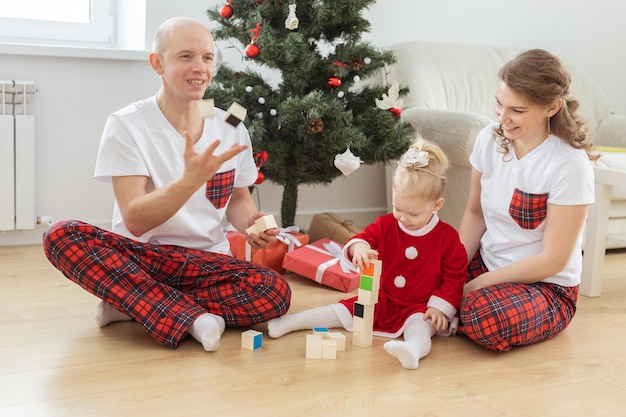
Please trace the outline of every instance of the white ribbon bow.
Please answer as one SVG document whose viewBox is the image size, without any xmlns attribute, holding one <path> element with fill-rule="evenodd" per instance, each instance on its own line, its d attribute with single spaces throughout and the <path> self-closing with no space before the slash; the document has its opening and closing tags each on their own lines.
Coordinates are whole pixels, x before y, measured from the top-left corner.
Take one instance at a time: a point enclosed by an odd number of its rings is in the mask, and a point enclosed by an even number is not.
<svg viewBox="0 0 626 417">
<path fill-rule="evenodd" d="M 276 236 L 278 240 L 288 246 L 288 252 L 293 251 L 297 247 L 303 246 L 299 239 L 291 233 L 296 233 L 300 230 L 298 226 L 290 226 L 286 228 L 280 228 L 279 234 Z M 249 261 L 251 260 L 251 251 L 252 249 L 249 243 L 246 240 L 245 251 L 245 259 Z"/>
<path fill-rule="evenodd" d="M 306 245 L 311 249 L 332 257 L 333 258 L 319 265 L 316 272 L 315 281 L 321 283 L 325 271 L 330 267 L 338 263 L 340 267 L 345 274 L 349 274 L 351 272 L 359 272 L 358 268 L 354 267 L 348 260 L 343 257 L 341 245 L 333 241 L 331 241 L 322 245 L 324 249 L 311 245 Z"/>
</svg>

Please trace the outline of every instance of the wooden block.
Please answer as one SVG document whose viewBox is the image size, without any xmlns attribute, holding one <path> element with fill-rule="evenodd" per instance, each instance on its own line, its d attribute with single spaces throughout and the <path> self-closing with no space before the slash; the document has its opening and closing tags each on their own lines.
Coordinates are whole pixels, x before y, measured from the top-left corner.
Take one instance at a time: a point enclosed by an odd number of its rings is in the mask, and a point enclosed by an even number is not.
<svg viewBox="0 0 626 417">
<path fill-rule="evenodd" d="M 246 331 L 242 332 L 241 341 L 241 347 L 246 349 L 253 350 L 260 349 L 262 346 L 262 333 L 251 329 Z"/>
<path fill-rule="evenodd" d="M 359 289 L 358 292 L 358 303 L 365 305 L 372 305 L 378 303 L 379 291 L 369 291 L 361 289 Z"/>
<path fill-rule="evenodd" d="M 266 215 L 256 220 L 254 224 L 246 229 L 246 232 L 249 234 L 253 233 L 257 235 L 262 232 L 269 229 L 278 227 L 275 219 L 273 215 Z"/>
<path fill-rule="evenodd" d="M 380 277 L 372 277 L 364 275 L 360 275 L 360 281 L 359 288 L 362 289 L 370 291 L 378 291 L 380 288 Z"/>
<path fill-rule="evenodd" d="M 368 305 L 361 303 L 357 301 L 357 302 L 354 303 L 354 315 L 355 317 L 366 318 L 373 318 L 374 314 L 374 304 Z"/>
<path fill-rule="evenodd" d="M 210 117 L 214 117 L 215 113 L 214 106 L 214 100 L 212 99 L 208 99 L 204 100 L 200 100 L 199 103 L 199 109 L 200 117 L 205 118 Z"/>
<path fill-rule="evenodd" d="M 353 319 L 353 331 L 371 331 L 373 328 L 373 318 L 370 318 L 366 319 L 355 316 Z"/>
<path fill-rule="evenodd" d="M 364 347 L 371 346 L 373 343 L 373 333 L 371 332 L 353 332 L 353 345 L 359 346 L 360 347 Z"/>
<path fill-rule="evenodd" d="M 225 121 L 230 124 L 234 127 L 237 127 L 245 118 L 247 114 L 247 109 L 239 104 L 235 102 L 233 102 L 228 109 L 225 117 Z"/>
<path fill-rule="evenodd" d="M 322 337 L 319 335 L 306 335 L 306 358 L 311 359 L 322 359 Z"/>
<path fill-rule="evenodd" d="M 322 335 L 323 339 L 335 340 L 337 348 L 335 349 L 338 351 L 345 351 L 345 339 L 346 341 L 345 335 L 339 332 L 330 332 Z"/>
<path fill-rule="evenodd" d="M 326 339 L 322 338 L 322 359 L 336 359 L 337 349 L 337 342 L 336 340 Z"/>
<path fill-rule="evenodd" d="M 382 269 L 382 261 L 378 260 L 370 260 L 370 264 L 369 267 L 365 268 L 361 271 L 361 275 L 363 275 L 371 277 L 380 277 Z"/>
</svg>

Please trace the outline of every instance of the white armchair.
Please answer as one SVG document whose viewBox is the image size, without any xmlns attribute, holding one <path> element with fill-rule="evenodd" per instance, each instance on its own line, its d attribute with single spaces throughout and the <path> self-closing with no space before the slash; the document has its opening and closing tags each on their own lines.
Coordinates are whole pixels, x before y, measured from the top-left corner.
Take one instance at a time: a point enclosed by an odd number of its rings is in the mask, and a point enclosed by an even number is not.
<svg viewBox="0 0 626 417">
<path fill-rule="evenodd" d="M 397 79 L 401 85 L 409 88 L 409 95 L 405 98 L 401 117 L 412 124 L 424 137 L 439 144 L 449 157 L 451 164 L 449 171 L 445 205 L 440 214 L 441 218 L 455 227 L 459 225 L 467 200 L 470 172 L 469 156 L 477 133 L 490 122 L 495 120 L 494 99 L 498 81 L 497 74 L 501 66 L 520 52 L 521 48 L 499 47 L 457 43 L 410 41 L 389 47 L 395 54 L 397 62 L 387 75 L 388 79 Z M 592 81 L 568 65 L 573 78 L 571 94 L 581 102 L 580 112 L 588 122 L 590 137 L 596 145 L 626 148 L 626 115 L 615 115 L 602 93 Z M 626 188 L 615 188 L 612 196 L 608 230 L 612 232 L 626 233 Z M 614 241 L 608 239 L 607 248 L 626 246 L 624 241 Z"/>
</svg>

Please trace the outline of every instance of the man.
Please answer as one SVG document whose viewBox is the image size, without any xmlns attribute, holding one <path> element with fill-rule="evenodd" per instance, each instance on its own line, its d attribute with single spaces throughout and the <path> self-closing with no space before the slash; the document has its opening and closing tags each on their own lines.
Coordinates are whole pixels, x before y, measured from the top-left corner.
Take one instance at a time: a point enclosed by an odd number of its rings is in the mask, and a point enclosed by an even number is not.
<svg viewBox="0 0 626 417">
<path fill-rule="evenodd" d="M 277 227 L 257 234 L 248 234 L 244 230 L 265 214 L 259 211 L 247 188 L 257 177 L 249 136 L 243 124 L 233 126 L 225 122 L 226 112 L 217 108 L 209 118 L 200 113 L 200 102 L 214 72 L 214 43 L 210 31 L 194 19 L 179 17 L 167 20 L 157 29 L 149 62 L 153 69 L 161 78 L 161 88 L 155 96 L 132 104 L 112 114 L 105 125 L 96 165 L 95 178 L 112 183 L 115 197 L 112 232 L 78 221 L 62 221 L 50 228 L 44 236 L 44 250 L 50 262 L 66 276 L 103 301 L 97 307 L 96 320 L 100 327 L 114 321 L 134 319 L 159 343 L 176 348 L 188 334 L 199 341 L 207 351 L 216 351 L 226 325 L 249 326 L 284 314 L 289 306 L 291 292 L 284 278 L 269 269 L 230 257 L 229 244 L 222 230 L 222 222 L 226 216 L 235 228 L 245 234 L 248 242 L 254 248 L 261 248 L 276 240 Z"/>
</svg>

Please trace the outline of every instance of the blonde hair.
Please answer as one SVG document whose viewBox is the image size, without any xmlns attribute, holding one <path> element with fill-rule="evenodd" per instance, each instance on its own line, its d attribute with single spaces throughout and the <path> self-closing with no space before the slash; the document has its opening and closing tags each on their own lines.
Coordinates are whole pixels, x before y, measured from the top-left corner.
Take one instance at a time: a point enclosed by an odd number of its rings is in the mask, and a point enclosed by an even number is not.
<svg viewBox="0 0 626 417">
<path fill-rule="evenodd" d="M 408 197 L 417 197 L 434 201 L 440 198 L 445 191 L 446 181 L 445 173 L 449 165 L 449 160 L 441 148 L 434 143 L 426 140 L 417 134 L 412 144 L 408 150 L 402 156 L 394 173 L 392 181 L 392 186 L 394 191 Z"/>
</svg>

